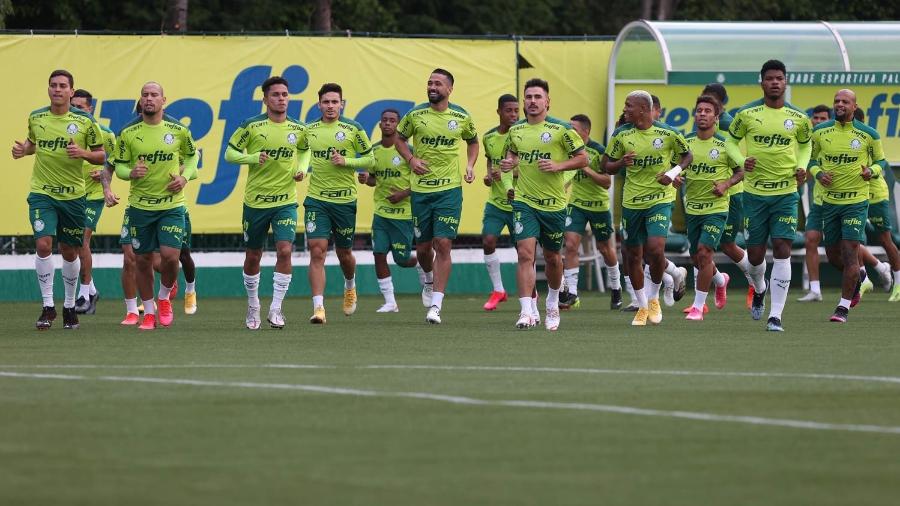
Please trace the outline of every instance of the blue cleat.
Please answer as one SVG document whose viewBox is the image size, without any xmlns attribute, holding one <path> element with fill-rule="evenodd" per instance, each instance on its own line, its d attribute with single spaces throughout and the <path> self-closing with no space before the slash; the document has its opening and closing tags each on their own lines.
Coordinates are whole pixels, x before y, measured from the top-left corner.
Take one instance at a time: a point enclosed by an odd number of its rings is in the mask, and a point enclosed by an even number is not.
<svg viewBox="0 0 900 506">
<path fill-rule="evenodd" d="M 765 300 L 766 291 L 762 292 L 754 292 L 752 301 L 750 309 L 751 316 L 753 320 L 760 320 L 765 310 Z"/>
<path fill-rule="evenodd" d="M 769 317 L 767 323 L 766 330 L 776 332 L 784 332 L 784 328 L 782 327 L 782 323 L 780 319 L 775 317 Z"/>
</svg>

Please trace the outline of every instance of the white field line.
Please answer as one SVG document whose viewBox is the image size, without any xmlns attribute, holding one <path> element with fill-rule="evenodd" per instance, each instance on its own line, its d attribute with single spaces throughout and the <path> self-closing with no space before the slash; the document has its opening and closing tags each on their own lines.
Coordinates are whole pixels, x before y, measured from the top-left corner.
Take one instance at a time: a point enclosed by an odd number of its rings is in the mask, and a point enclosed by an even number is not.
<svg viewBox="0 0 900 506">
<path fill-rule="evenodd" d="M 69 381 L 93 381 L 139 383 L 204 387 L 237 388 L 269 390 L 295 391 L 374 398 L 402 398 L 435 401 L 457 405 L 469 405 L 487 407 L 505 407 L 595 412 L 725 423 L 730 423 L 810 430 L 874 433 L 900 435 L 900 427 L 862 424 L 838 424 L 801 420 L 770 418 L 756 416 L 726 415 L 700 412 L 664 410 L 589 403 L 577 403 L 519 400 L 491 400 L 460 396 L 454 396 L 422 392 L 397 392 L 298 384 L 220 381 L 145 377 L 101 376 L 94 377 L 74 375 L 22 373 L 6 371 L 0 371 L 0 377 L 6 378 Z"/>
<path fill-rule="evenodd" d="M 419 370 L 470 371 L 497 372 L 545 373 L 578 374 L 619 375 L 724 377 L 755 378 L 780 378 L 900 384 L 900 377 L 821 373 L 714 371 L 624 369 L 501 366 L 475 366 L 391 364 L 348 366 L 305 364 L 169 364 L 132 365 L 114 364 L 109 365 L 97 364 L 61 364 L 53 365 L 44 364 L 40 365 L 0 365 L 0 369 L 135 369 L 244 369 L 374 369 Z"/>
</svg>

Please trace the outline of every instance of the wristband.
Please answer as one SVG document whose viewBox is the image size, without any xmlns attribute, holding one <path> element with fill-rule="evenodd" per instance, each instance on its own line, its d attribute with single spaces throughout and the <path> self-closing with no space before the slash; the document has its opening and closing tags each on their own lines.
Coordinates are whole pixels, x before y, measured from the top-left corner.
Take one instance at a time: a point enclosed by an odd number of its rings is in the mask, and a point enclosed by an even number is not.
<svg viewBox="0 0 900 506">
<path fill-rule="evenodd" d="M 681 166 L 680 165 L 676 165 L 671 169 L 670 170 L 665 172 L 665 175 L 674 180 L 682 171 L 683 170 Z"/>
</svg>

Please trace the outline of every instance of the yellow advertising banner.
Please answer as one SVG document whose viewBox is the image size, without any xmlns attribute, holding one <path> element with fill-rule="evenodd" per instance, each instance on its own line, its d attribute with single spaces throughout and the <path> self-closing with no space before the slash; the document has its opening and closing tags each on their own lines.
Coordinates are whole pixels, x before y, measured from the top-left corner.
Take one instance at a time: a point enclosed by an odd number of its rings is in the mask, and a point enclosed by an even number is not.
<svg viewBox="0 0 900 506">
<path fill-rule="evenodd" d="M 471 112 L 480 134 L 497 124 L 496 101 L 500 94 L 515 92 L 517 63 L 514 41 L 482 41 L 413 39 L 178 36 L 34 36 L 4 35 L 0 37 L 0 59 L 6 66 L 9 76 L 0 82 L 0 96 L 8 97 L 5 119 L 0 126 L 0 136 L 9 146 L 26 136 L 26 118 L 31 111 L 48 105 L 47 82 L 50 72 L 61 67 L 75 75 L 75 87 L 89 90 L 96 99 L 94 117 L 116 132 L 134 117 L 133 111 L 142 85 L 151 79 L 163 85 L 167 101 L 166 112 L 189 125 L 201 154 L 200 177 L 186 188 L 194 233 L 240 233 L 246 169 L 224 161 L 224 147 L 232 133 L 243 120 L 263 112 L 261 83 L 271 75 L 283 75 L 290 83 L 291 102 L 287 113 L 307 122 L 318 117 L 317 91 L 323 82 L 341 83 L 346 103 L 344 115 L 362 124 L 374 142 L 378 140 L 377 123 L 382 110 L 391 106 L 403 112 L 426 100 L 426 82 L 431 70 L 439 66 L 455 74 L 455 85 L 450 100 Z M 26 202 L 33 159 L 12 160 L 8 153 L 4 167 L 7 182 L 0 189 L 0 198 L 8 207 L 7 219 L 0 223 L 0 235 L 31 235 Z M 477 177 L 475 184 L 465 185 L 461 233 L 479 234 L 487 189 Z M 372 218 L 372 188 L 360 185 L 357 230 L 370 231 Z M 119 234 L 123 204 L 105 211 L 97 232 L 104 234 Z M 128 182 L 117 180 L 112 185 L 124 202 L 128 191 Z M 484 173 L 484 157 L 480 154 L 477 171 Z M 305 196 L 307 181 L 298 188 L 301 200 Z"/>
</svg>

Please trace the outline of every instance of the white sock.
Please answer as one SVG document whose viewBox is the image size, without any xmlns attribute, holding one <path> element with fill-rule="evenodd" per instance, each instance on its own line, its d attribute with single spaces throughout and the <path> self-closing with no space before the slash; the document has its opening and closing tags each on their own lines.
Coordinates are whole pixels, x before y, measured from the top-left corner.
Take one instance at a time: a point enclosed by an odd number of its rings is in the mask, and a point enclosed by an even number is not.
<svg viewBox="0 0 900 506">
<path fill-rule="evenodd" d="M 496 252 L 488 255 L 484 255 L 484 261 L 491 281 L 493 286 L 493 291 L 498 292 L 505 292 L 502 280 L 499 257 Z"/>
<path fill-rule="evenodd" d="M 433 283 L 433 270 L 431 271 L 423 271 L 424 275 L 424 284 Z"/>
<path fill-rule="evenodd" d="M 144 314 L 147 315 L 155 315 L 155 306 L 154 301 L 155 300 L 152 299 L 148 300 L 142 300 L 142 303 L 144 307 Z"/>
<path fill-rule="evenodd" d="M 698 309 L 702 311 L 704 305 L 705 305 L 708 292 L 698 291 L 695 291 L 695 296 L 693 304 L 693 307 Z"/>
<path fill-rule="evenodd" d="M 78 296 L 79 298 L 83 297 L 86 300 L 88 300 L 90 295 L 90 291 L 91 285 L 89 284 L 80 284 L 80 287 L 78 292 Z"/>
<path fill-rule="evenodd" d="M 612 265 L 606 265 L 608 284 L 610 289 L 619 290 L 621 289 L 619 266 L 617 262 Z"/>
<path fill-rule="evenodd" d="M 97 290 L 95 286 L 93 278 L 92 279 L 89 286 L 89 296 L 92 296 L 97 294 Z"/>
<path fill-rule="evenodd" d="M 649 290 L 645 292 L 648 300 L 659 299 L 659 292 L 662 285 L 661 283 L 655 283 L 651 280 L 647 286 Z"/>
<path fill-rule="evenodd" d="M 699 273 L 699 269 L 697 267 L 693 267 L 693 271 L 694 287 L 696 291 Z"/>
<path fill-rule="evenodd" d="M 632 303 L 637 301 L 635 292 L 629 276 L 624 276 L 625 285 L 626 291 Z"/>
<path fill-rule="evenodd" d="M 160 282 L 160 287 L 157 298 L 160 300 L 168 300 L 170 297 L 170 295 L 172 287 L 167 287 Z"/>
<path fill-rule="evenodd" d="M 345 278 L 345 290 L 347 290 L 354 289 L 356 285 L 355 284 L 355 276 L 351 278 L 348 278 L 350 279 Z"/>
<path fill-rule="evenodd" d="M 545 301 L 545 306 L 548 310 L 551 309 L 558 309 L 559 295 L 560 289 L 553 289 L 548 287 L 548 292 L 547 297 Z"/>
<path fill-rule="evenodd" d="M 810 291 L 817 294 L 821 294 L 821 291 L 820 280 L 810 280 L 809 283 L 810 287 Z"/>
<path fill-rule="evenodd" d="M 569 293 L 577 296 L 578 290 L 579 267 L 568 269 L 564 269 L 564 280 Z"/>
<path fill-rule="evenodd" d="M 128 313 L 137 314 L 139 313 L 138 309 L 137 298 L 130 299 L 125 299 L 126 311 Z"/>
<path fill-rule="evenodd" d="M 670 260 L 666 259 L 665 273 L 671 275 L 669 276 L 674 276 L 678 275 L 678 269 L 676 265 L 672 262 Z"/>
<path fill-rule="evenodd" d="M 270 306 L 270 310 L 280 310 L 282 307 L 282 302 L 290 286 L 292 275 L 276 272 L 273 273 L 273 297 Z"/>
<path fill-rule="evenodd" d="M 770 286 L 771 309 L 769 315 L 771 317 L 776 317 L 780 319 L 787 299 L 791 277 L 791 270 L 790 259 L 775 259 L 771 275 Z"/>
<path fill-rule="evenodd" d="M 753 281 L 751 274 L 750 275 L 751 268 L 746 251 L 743 251 L 743 257 L 739 261 L 734 263 L 736 264 L 745 276 L 748 282 L 752 287 Z"/>
<path fill-rule="evenodd" d="M 639 308 L 648 309 L 648 302 L 646 294 L 644 288 L 634 290 L 635 295 L 635 299 L 637 303 Z"/>
<path fill-rule="evenodd" d="M 258 295 L 258 290 L 260 277 L 260 273 L 253 275 L 249 275 L 243 272 L 243 279 L 248 299 L 248 306 L 257 308 L 260 307 L 260 303 Z"/>
<path fill-rule="evenodd" d="M 666 286 L 667 288 L 670 287 L 674 287 L 674 281 L 673 276 L 666 272 L 664 272 L 662 276 L 662 284 Z"/>
<path fill-rule="evenodd" d="M 425 273 L 421 266 L 418 264 L 416 264 L 415 268 L 417 272 L 419 280 L 420 285 L 424 285 L 425 283 Z"/>
<path fill-rule="evenodd" d="M 394 289 L 391 276 L 382 279 L 378 279 L 379 288 L 383 296 L 384 296 L 385 304 L 392 304 L 396 305 L 396 302 L 394 294 Z"/>
<path fill-rule="evenodd" d="M 312 298 L 314 309 L 320 307 L 324 307 L 324 296 L 322 295 L 313 295 Z"/>
<path fill-rule="evenodd" d="M 36 254 L 35 257 L 35 271 L 42 299 L 42 305 L 45 307 L 55 307 L 53 288 L 54 284 L 55 270 L 55 266 L 52 258 L 52 254 L 42 258 Z"/>
<path fill-rule="evenodd" d="M 749 274 L 756 293 L 762 293 L 766 291 L 767 287 L 765 279 L 765 274 L 767 263 L 765 259 L 763 259 L 762 263 L 758 265 L 754 265 L 750 264 Z"/>
<path fill-rule="evenodd" d="M 440 310 L 442 307 L 442 302 L 444 297 L 444 293 L 435 291 L 434 293 L 433 291 L 432 304 L 434 306 L 438 306 L 436 307 Z"/>
<path fill-rule="evenodd" d="M 716 287 L 720 287 L 724 285 L 725 283 L 725 278 L 723 274 L 719 271 L 717 269 L 712 279 L 713 285 Z"/>
<path fill-rule="evenodd" d="M 532 315 L 539 318 L 538 302 L 538 298 L 536 296 L 530 298 L 531 302 L 530 306 L 531 308 Z"/>
<path fill-rule="evenodd" d="M 185 291 L 185 293 L 195 293 L 195 287 L 196 281 L 192 282 L 186 282 Z"/>
<path fill-rule="evenodd" d="M 838 305 L 844 308 L 849 310 L 851 304 L 850 300 L 841 297 Z"/>
<path fill-rule="evenodd" d="M 71 308 L 75 306 L 76 291 L 80 269 L 80 258 L 76 257 L 74 261 L 70 262 L 63 260 L 62 269 L 62 278 L 64 283 L 65 295 L 63 308 Z"/>
<path fill-rule="evenodd" d="M 519 298 L 521 310 L 521 313 L 533 314 L 532 301 L 534 300 L 530 297 L 521 297 Z"/>
</svg>

